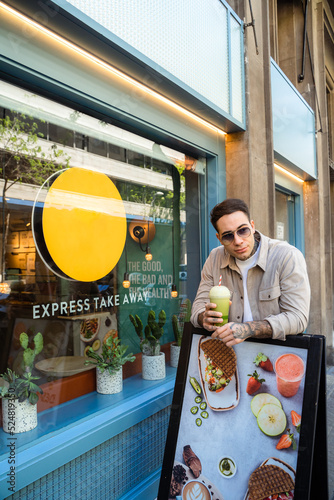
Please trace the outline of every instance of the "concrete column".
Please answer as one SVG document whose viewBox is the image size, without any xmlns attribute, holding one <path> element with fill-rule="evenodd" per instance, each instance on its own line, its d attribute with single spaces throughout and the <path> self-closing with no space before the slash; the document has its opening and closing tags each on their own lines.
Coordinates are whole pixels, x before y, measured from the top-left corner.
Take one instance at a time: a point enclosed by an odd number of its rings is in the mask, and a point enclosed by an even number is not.
<svg viewBox="0 0 334 500">
<path fill-rule="evenodd" d="M 269 0 L 269 16 L 270 38 L 270 49 L 271 57 L 278 63 L 278 29 L 277 6 L 277 0 Z"/>
<path fill-rule="evenodd" d="M 271 102 L 270 63 L 270 39 L 268 11 L 269 7 L 267 2 L 252 2 L 255 27 L 259 53 L 256 52 L 253 28 L 248 26 L 245 31 L 245 54 L 246 66 L 245 70 L 246 88 L 246 111 L 247 131 L 244 133 L 228 134 L 226 140 L 226 169 L 227 197 L 236 197 L 244 199 L 248 204 L 257 228 L 262 232 L 270 236 L 274 236 L 274 184 L 273 161 L 273 142 Z M 245 23 L 251 22 L 251 18 L 248 2 L 245 2 Z"/>
<path fill-rule="evenodd" d="M 284 73 L 298 90 L 312 108 L 314 109 L 315 103 L 315 96 L 313 79 L 309 53 L 309 47 L 307 42 L 305 46 L 305 54 L 304 79 L 300 81 L 299 76 L 302 72 L 303 62 L 304 23 L 304 15 L 303 4 L 298 0 L 287 0 L 278 2 L 277 9 L 278 39 L 278 55 L 276 61 Z M 312 47 L 312 11 L 311 2 L 309 2 L 308 11 L 308 21 L 307 25 L 308 41 Z"/>
<path fill-rule="evenodd" d="M 331 243 L 331 212 L 329 167 L 326 92 L 325 58 L 324 43 L 324 20 L 322 3 L 315 0 L 311 2 L 312 29 L 312 40 L 310 40 L 311 56 L 314 66 L 315 87 L 319 109 L 315 108 L 316 126 L 320 130 L 317 134 L 317 157 L 318 177 L 317 181 L 305 183 L 305 194 L 304 198 L 305 206 L 305 248 L 312 293 L 311 302 L 311 315 L 308 329 L 308 333 L 320 333 L 327 336 L 328 345 L 332 345 L 333 308 L 332 299 L 332 266 Z"/>
</svg>

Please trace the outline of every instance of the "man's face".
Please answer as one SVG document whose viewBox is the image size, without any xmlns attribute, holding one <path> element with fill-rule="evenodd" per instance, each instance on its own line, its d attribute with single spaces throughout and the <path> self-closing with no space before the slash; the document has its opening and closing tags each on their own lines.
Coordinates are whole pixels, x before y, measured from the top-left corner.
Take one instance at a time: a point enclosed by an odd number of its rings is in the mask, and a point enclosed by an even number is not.
<svg viewBox="0 0 334 500">
<path fill-rule="evenodd" d="M 226 215 L 220 218 L 217 222 L 217 231 L 216 235 L 218 239 L 224 246 L 226 251 L 232 256 L 240 260 L 247 260 L 250 256 L 253 250 L 255 241 L 254 238 L 255 229 L 253 220 L 249 221 L 247 216 L 243 211 L 238 211 L 231 214 Z M 234 239 L 229 245 L 222 243 L 222 238 L 226 233 L 230 233 L 234 231 Z M 249 236 L 245 237 L 240 237 L 235 231 L 247 227 L 251 229 Z"/>
</svg>

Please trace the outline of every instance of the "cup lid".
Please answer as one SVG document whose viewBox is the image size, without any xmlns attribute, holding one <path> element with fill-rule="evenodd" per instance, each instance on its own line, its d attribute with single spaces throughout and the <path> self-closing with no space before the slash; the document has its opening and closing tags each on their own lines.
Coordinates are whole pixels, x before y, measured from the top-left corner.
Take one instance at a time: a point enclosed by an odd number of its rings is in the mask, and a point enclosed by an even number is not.
<svg viewBox="0 0 334 500">
<path fill-rule="evenodd" d="M 231 293 L 229 289 L 225 286 L 221 286 L 217 285 L 212 287 L 209 293 L 210 298 L 211 296 L 224 298 L 232 296 L 231 295 Z"/>
</svg>

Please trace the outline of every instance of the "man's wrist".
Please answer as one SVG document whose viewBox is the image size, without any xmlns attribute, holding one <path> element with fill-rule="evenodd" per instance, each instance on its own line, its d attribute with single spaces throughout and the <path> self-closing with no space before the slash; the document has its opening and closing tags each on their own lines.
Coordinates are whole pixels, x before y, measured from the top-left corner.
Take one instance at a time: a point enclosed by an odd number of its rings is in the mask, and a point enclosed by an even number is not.
<svg viewBox="0 0 334 500">
<path fill-rule="evenodd" d="M 272 328 L 270 324 L 266 319 L 262 321 L 252 321 L 244 323 L 233 323 L 230 327 L 232 331 L 234 338 L 242 340 L 249 338 L 267 338 L 271 337 L 273 332 Z"/>
<path fill-rule="evenodd" d="M 198 314 L 198 316 L 197 321 L 200 326 L 203 327 L 204 312 L 202 312 Z"/>
</svg>

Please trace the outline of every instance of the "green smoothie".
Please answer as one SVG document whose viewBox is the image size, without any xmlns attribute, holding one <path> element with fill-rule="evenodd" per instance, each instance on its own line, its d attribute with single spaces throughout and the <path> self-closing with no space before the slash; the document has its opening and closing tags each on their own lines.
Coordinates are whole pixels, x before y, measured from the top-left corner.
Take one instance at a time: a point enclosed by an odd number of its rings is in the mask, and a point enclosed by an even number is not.
<svg viewBox="0 0 334 500">
<path fill-rule="evenodd" d="M 223 286 L 215 286 L 211 288 L 209 294 L 210 302 L 215 303 L 217 308 L 212 309 L 222 313 L 223 323 L 217 323 L 216 326 L 222 326 L 228 322 L 228 318 L 230 299 L 231 295 L 230 291 L 227 287 Z"/>
</svg>

